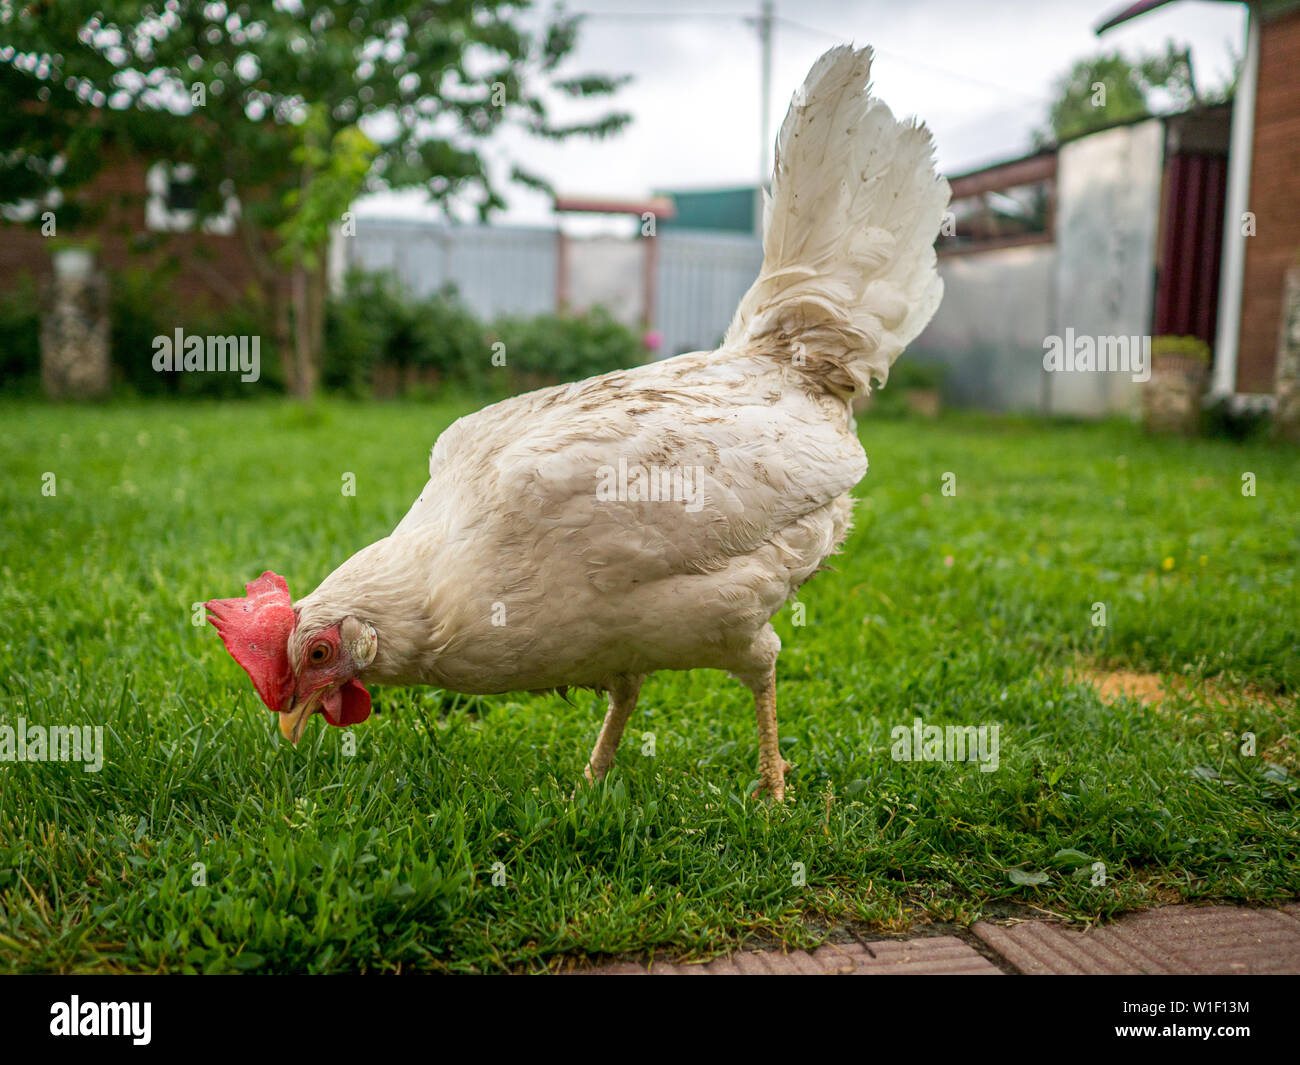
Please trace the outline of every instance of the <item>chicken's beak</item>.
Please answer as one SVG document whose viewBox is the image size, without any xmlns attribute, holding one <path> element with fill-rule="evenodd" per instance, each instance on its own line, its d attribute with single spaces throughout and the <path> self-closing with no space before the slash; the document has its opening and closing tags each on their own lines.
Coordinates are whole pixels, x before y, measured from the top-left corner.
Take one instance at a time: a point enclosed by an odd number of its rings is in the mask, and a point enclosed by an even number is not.
<svg viewBox="0 0 1300 1065">
<path fill-rule="evenodd" d="M 279 713 L 279 727 L 283 736 L 295 745 L 299 742 L 305 723 L 314 711 L 319 708 L 324 691 L 318 690 L 300 703 L 296 695 L 291 702 L 289 709 Z"/>
</svg>

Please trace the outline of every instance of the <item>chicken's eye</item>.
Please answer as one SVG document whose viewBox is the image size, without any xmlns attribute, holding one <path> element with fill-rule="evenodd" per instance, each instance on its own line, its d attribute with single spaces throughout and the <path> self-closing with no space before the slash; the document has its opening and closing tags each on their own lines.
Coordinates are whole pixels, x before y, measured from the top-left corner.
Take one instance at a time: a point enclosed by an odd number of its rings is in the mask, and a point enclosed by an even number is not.
<svg viewBox="0 0 1300 1065">
<path fill-rule="evenodd" d="M 331 645 L 324 641 L 320 641 L 312 646 L 308 655 L 310 663 L 318 665 L 325 663 L 332 657 L 333 650 Z"/>
</svg>

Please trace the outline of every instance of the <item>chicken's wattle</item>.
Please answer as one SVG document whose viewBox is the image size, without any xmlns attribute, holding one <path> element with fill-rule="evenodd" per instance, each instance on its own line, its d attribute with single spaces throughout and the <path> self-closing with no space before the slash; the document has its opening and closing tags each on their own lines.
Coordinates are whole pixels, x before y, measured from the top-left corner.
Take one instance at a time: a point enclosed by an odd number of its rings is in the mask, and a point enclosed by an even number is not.
<svg viewBox="0 0 1300 1065">
<path fill-rule="evenodd" d="M 342 727 L 360 723 L 369 716 L 371 709 L 371 699 L 369 691 L 354 677 L 324 697 L 321 703 L 324 715 L 330 724 Z"/>
</svg>

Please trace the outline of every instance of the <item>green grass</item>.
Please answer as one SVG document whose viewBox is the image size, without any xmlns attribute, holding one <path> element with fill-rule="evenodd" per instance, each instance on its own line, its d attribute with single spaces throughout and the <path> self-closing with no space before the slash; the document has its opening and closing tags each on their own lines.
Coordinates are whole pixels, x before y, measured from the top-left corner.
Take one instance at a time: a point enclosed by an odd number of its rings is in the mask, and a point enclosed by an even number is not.
<svg viewBox="0 0 1300 1065">
<path fill-rule="evenodd" d="M 806 625 L 782 612 L 778 699 L 792 792 L 780 809 L 749 801 L 757 746 L 749 693 L 721 673 L 661 674 L 650 681 L 608 784 L 570 797 L 603 714 L 597 695 L 465 698 L 429 690 L 378 689 L 375 716 L 353 731 L 313 726 L 299 749 L 289 748 L 211 628 L 191 625 L 192 605 L 274 567 L 301 596 L 353 551 L 390 530 L 420 489 L 430 443 L 460 410 L 412 405 L 324 405 L 311 415 L 277 404 L 147 405 L 84 409 L 0 404 L 0 723 L 103 724 L 108 754 L 99 774 L 68 763 L 0 763 L 0 968 L 7 970 L 481 970 L 557 968 L 569 956 L 658 949 L 693 958 L 764 938 L 808 946 L 839 926 L 888 933 L 934 921 L 965 922 L 1014 902 L 1086 920 L 1177 898 L 1263 900 L 1300 894 L 1296 711 L 1299 466 L 1297 452 L 1219 442 L 1148 441 L 1126 424 L 1068 425 L 971 417 L 861 422 L 870 462 L 855 530 L 840 558 L 801 592 Z M 998 725 L 1000 768 L 892 760 L 890 730 L 919 716 L 928 724 Z M 1156 709 L 1125 698 L 1105 704 L 1078 671 L 1120 667 L 1181 678 L 1177 694 Z M 1048 874 L 1043 884 L 1014 884 L 1015 871 Z M 1257 755 L 1241 756 L 1242 733 L 1255 733 Z M 356 473 L 356 497 L 341 495 L 343 473 Z M 1091 624 L 1096 602 L 1107 604 L 1107 626 Z M 57 495 L 42 495 L 43 473 L 56 474 Z M 1091 862 L 1105 862 L 1106 883 L 1093 884 Z M 1256 475 L 1257 495 L 1242 496 L 1245 472 Z M 944 473 L 956 474 L 956 496 L 942 494 Z"/>
</svg>

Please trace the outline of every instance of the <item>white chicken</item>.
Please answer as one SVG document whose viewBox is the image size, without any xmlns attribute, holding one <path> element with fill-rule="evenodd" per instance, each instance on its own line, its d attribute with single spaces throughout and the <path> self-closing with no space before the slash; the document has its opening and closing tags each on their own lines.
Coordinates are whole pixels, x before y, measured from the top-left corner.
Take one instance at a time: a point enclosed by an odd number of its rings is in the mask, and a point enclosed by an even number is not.
<svg viewBox="0 0 1300 1065">
<path fill-rule="evenodd" d="M 659 670 L 726 669 L 753 692 L 758 726 L 760 792 L 781 801 L 787 767 L 778 747 L 775 671 L 780 642 L 769 620 L 839 546 L 851 526 L 851 490 L 868 468 L 854 425 L 851 401 L 887 376 L 891 364 L 930 319 L 942 296 L 933 247 L 948 200 L 948 186 L 934 171 L 932 139 L 923 125 L 899 121 L 868 90 L 871 51 L 837 47 L 819 58 L 792 102 L 779 134 L 771 194 L 766 203 L 763 270 L 740 304 L 720 350 L 690 354 L 512 398 L 457 421 L 435 442 L 427 485 L 394 532 L 348 559 L 310 594 L 292 605 L 284 580 L 269 572 L 247 586 L 248 596 L 208 604 L 223 639 L 295 744 L 309 715 L 320 710 L 333 725 L 355 724 L 370 712 L 366 683 L 435 686 L 468 694 L 585 686 L 608 692 L 608 711 L 584 772 L 589 781 L 605 777 L 645 677 Z"/>
</svg>

